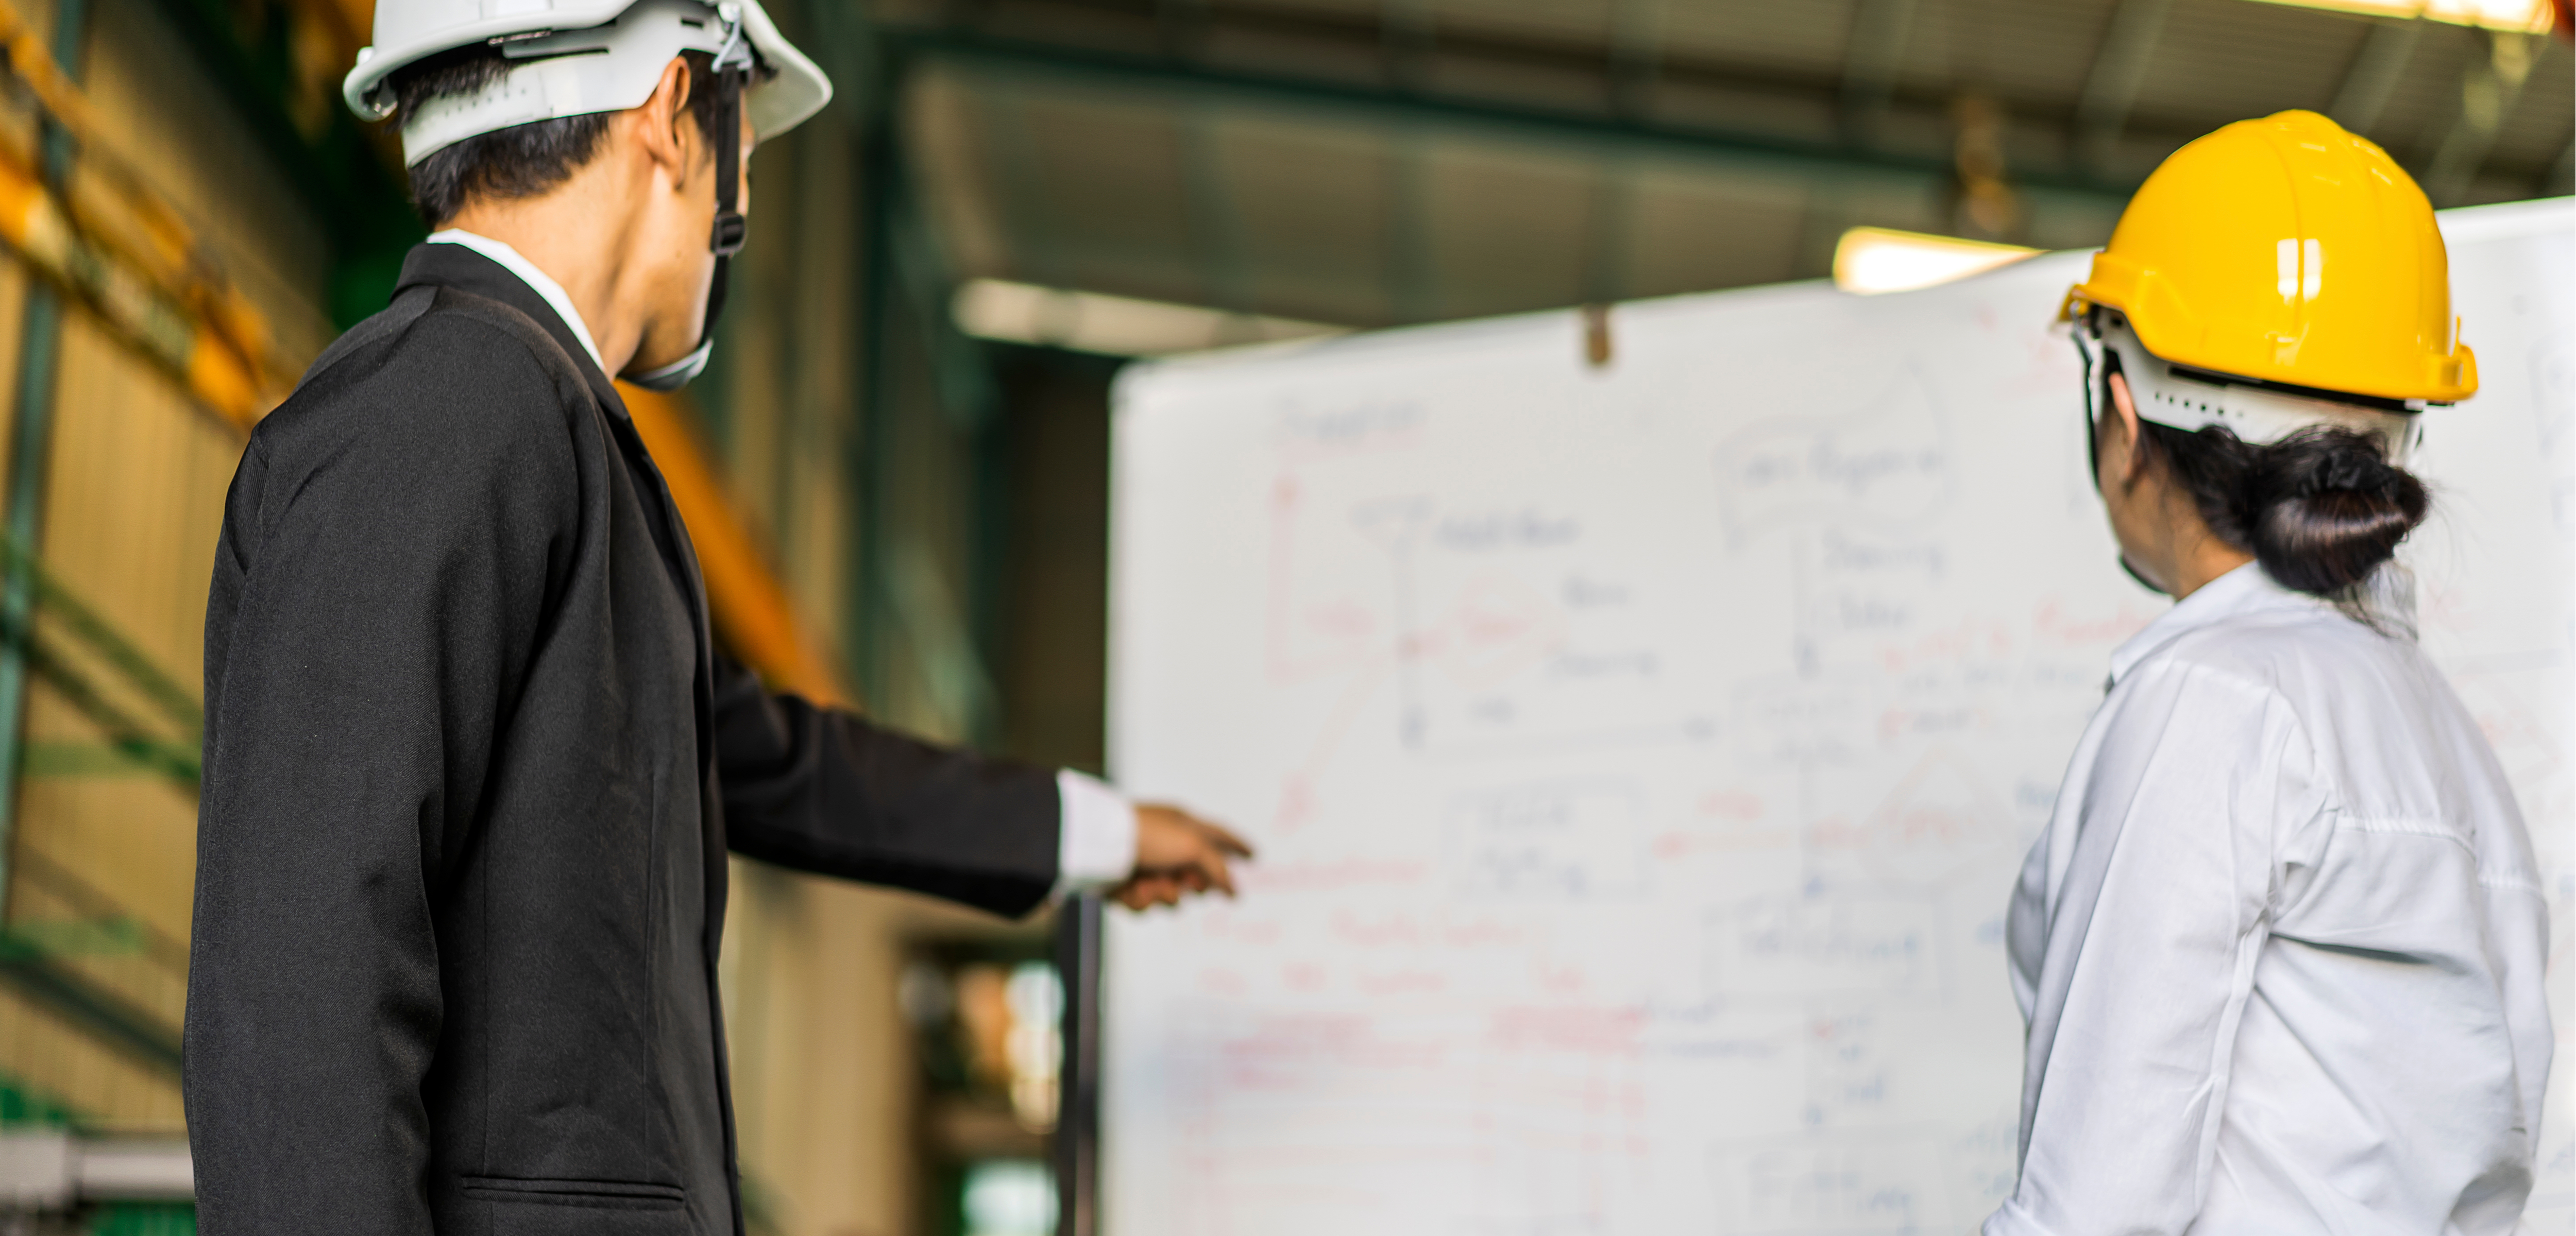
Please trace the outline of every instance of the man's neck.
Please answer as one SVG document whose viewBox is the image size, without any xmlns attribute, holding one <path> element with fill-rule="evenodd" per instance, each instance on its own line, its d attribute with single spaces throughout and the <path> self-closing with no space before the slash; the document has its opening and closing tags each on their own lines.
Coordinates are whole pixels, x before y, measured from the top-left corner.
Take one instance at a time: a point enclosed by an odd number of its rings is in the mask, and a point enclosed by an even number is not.
<svg viewBox="0 0 2576 1236">
<path fill-rule="evenodd" d="M 642 342 L 646 323 L 637 309 L 645 301 L 628 286 L 635 266 L 630 260 L 638 224 L 631 209 L 621 210 L 616 196 L 608 193 L 603 159 L 581 170 L 561 186 L 538 197 L 506 200 L 475 199 L 444 225 L 506 244 L 559 285 L 580 316 L 606 371 L 613 377 L 629 366 Z"/>
<path fill-rule="evenodd" d="M 446 228 L 432 234 L 427 241 L 436 244 L 452 244 L 468 248 L 502 266 L 536 293 L 574 338 L 583 352 L 605 374 L 606 363 L 587 329 L 586 321 L 558 284 L 509 245 L 460 228 Z"/>
</svg>

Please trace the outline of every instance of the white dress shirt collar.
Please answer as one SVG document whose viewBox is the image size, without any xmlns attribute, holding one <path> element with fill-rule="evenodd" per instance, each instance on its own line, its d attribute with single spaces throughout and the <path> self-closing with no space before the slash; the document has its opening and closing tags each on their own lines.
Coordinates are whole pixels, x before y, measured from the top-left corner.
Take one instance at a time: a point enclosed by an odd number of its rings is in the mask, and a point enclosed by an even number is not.
<svg viewBox="0 0 2576 1236">
<path fill-rule="evenodd" d="M 2183 635 L 2240 614 L 2271 608 L 2308 609 L 2328 603 L 2287 589 L 2271 579 L 2258 563 L 2249 562 L 2203 585 L 2115 649 L 2110 658 L 2110 681 L 2115 684 L 2151 653 Z"/>
<path fill-rule="evenodd" d="M 601 354 L 583 319 L 564 290 L 557 282 L 508 244 L 463 229 L 449 228 L 430 235 L 427 242 L 460 245 L 487 257 L 520 278 L 552 308 L 565 323 L 588 355 L 604 374 L 608 372 Z"/>
</svg>

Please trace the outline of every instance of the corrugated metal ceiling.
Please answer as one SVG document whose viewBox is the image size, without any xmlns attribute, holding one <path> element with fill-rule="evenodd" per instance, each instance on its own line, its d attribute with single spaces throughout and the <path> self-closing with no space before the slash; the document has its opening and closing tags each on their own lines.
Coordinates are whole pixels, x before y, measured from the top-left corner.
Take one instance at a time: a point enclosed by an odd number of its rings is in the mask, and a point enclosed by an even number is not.
<svg viewBox="0 0 2576 1236">
<path fill-rule="evenodd" d="M 2022 211 L 2005 238 L 2053 248 L 2099 243 L 2130 186 L 2179 143 L 2228 121 L 2296 106 L 2368 115 L 2363 130 L 2423 176 L 2450 155 L 2436 197 L 2473 202 L 2567 192 L 2576 73 L 2561 41 L 2233 0 L 985 0 L 902 0 L 881 10 L 908 67 L 905 130 L 926 213 L 956 277 L 992 276 L 1355 325 L 1382 325 L 1818 276 L 1841 230 L 1859 223 L 1965 233 L 1948 164 L 1966 97 L 1994 107 Z M 2480 90 L 2498 104 L 2491 128 L 2478 125 Z"/>
</svg>

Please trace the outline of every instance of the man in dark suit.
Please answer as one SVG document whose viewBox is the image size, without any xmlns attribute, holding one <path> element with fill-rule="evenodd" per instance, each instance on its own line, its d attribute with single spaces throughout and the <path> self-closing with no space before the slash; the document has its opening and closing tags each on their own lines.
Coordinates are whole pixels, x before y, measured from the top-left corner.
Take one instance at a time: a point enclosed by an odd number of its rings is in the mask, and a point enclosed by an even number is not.
<svg viewBox="0 0 2576 1236">
<path fill-rule="evenodd" d="M 473 0 L 381 0 L 373 50 L 349 78 L 352 104 L 401 122 L 417 200 L 440 231 L 409 256 L 390 306 L 337 341 L 252 437 L 227 502 L 208 614 L 206 758 L 187 1032 L 186 1092 L 203 1231 L 233 1234 L 738 1233 L 742 1230 L 716 973 L 728 850 L 793 868 L 930 892 L 1006 915 L 1024 914 L 1070 886 L 1104 887 L 1137 909 L 1230 884 L 1241 841 L 1174 808 L 1136 807 L 1098 781 L 940 749 L 763 686 L 713 645 L 690 540 L 610 378 L 669 386 L 695 372 L 742 220 L 740 171 L 750 143 L 810 115 L 830 89 L 750 1 L 597 0 L 597 11 Z"/>
</svg>

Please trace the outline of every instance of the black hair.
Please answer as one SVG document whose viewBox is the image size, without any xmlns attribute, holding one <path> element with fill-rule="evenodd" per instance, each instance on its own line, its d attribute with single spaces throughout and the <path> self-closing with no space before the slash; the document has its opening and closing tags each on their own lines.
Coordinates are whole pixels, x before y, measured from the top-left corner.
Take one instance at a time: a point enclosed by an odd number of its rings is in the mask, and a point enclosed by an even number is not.
<svg viewBox="0 0 2576 1236">
<path fill-rule="evenodd" d="M 2430 512 L 2430 494 L 2421 479 L 2388 462 L 2382 435 L 2326 426 L 2306 428 L 2272 444 L 2248 444 L 2220 425 L 2189 431 L 2141 420 L 2148 447 L 2218 538 L 2255 556 L 2267 574 L 2286 588 L 2331 600 L 2350 601 Z"/>
<path fill-rule="evenodd" d="M 2388 444 L 2379 433 L 2324 426 L 2302 429 L 2272 444 L 2248 444 L 2222 425 L 2185 430 L 2140 418 L 2140 445 L 2192 499 L 2202 519 L 2219 539 L 2255 557 L 2266 573 L 2286 588 L 2333 601 L 2372 625 L 2386 627 L 2363 586 L 2430 512 L 2431 494 L 2419 478 L 2387 461 Z M 2083 349 L 2098 389 L 2088 385 L 2087 464 L 2099 485 L 2099 449 L 2094 420 L 2115 406 L 2109 378 L 2123 369 L 2119 351 L 2104 344 L 2098 353 Z"/>
<path fill-rule="evenodd" d="M 611 114 L 602 112 L 537 121 L 474 135 L 442 148 L 408 169 L 412 201 L 429 227 L 438 228 L 453 218 L 475 197 L 510 199 L 539 196 L 559 186 L 596 154 Z M 397 131 L 434 100 L 479 93 L 524 61 L 507 60 L 496 45 L 478 44 L 431 56 L 396 73 L 389 81 L 398 101 L 391 121 Z M 701 51 L 687 51 L 692 85 L 688 108 L 703 136 L 712 136 L 714 125 L 713 57 Z"/>
</svg>

